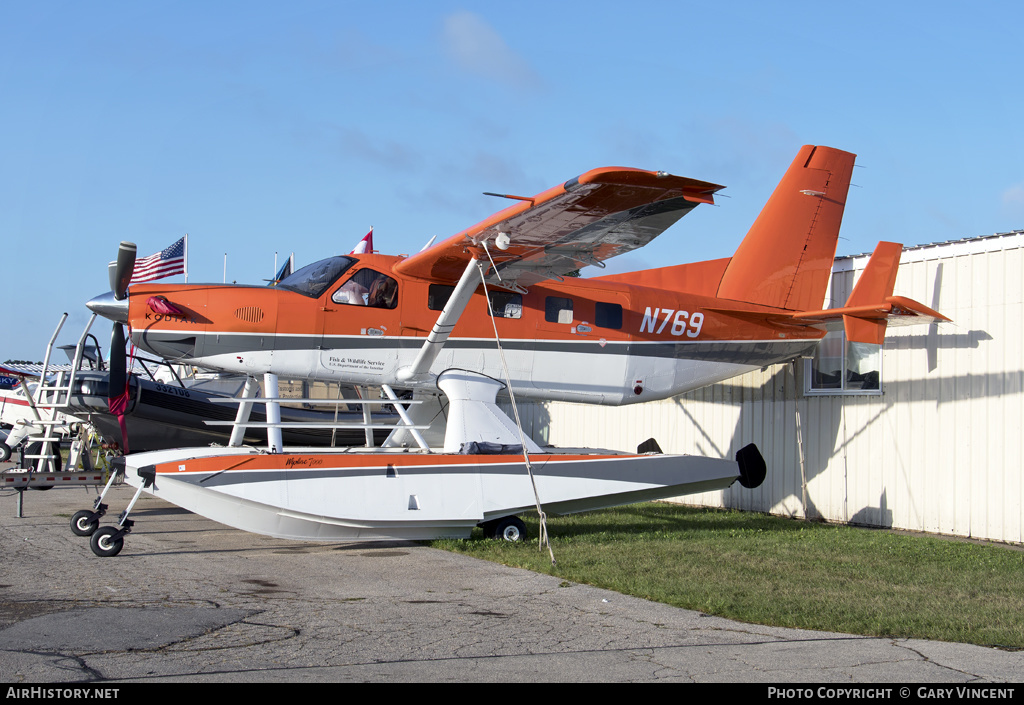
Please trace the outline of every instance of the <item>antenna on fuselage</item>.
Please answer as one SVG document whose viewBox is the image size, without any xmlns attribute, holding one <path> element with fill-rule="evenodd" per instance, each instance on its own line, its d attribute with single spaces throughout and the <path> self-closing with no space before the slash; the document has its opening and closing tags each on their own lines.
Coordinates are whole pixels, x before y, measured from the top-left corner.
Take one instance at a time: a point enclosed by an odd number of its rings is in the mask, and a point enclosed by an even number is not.
<svg viewBox="0 0 1024 705">
<path fill-rule="evenodd" d="M 527 201 L 531 203 L 532 206 L 535 202 L 535 197 L 529 197 L 521 196 L 510 194 L 502 194 L 490 192 L 483 192 L 483 196 L 484 195 L 503 198 L 515 200 Z"/>
</svg>

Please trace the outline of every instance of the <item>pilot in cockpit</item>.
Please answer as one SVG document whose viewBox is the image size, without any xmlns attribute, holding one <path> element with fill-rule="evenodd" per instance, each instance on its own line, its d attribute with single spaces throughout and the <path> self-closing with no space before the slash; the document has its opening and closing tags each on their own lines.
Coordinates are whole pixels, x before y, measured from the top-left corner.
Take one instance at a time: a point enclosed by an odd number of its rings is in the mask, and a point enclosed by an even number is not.
<svg viewBox="0 0 1024 705">
<path fill-rule="evenodd" d="M 357 272 L 333 295 L 332 300 L 336 303 L 393 309 L 397 303 L 397 282 L 392 278 L 369 269 L 364 269 Z"/>
</svg>

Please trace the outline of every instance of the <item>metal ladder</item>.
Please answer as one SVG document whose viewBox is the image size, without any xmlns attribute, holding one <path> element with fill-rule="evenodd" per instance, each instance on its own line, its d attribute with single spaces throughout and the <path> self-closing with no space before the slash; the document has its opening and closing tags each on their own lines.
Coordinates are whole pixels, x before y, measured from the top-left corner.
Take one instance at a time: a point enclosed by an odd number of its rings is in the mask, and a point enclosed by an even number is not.
<svg viewBox="0 0 1024 705">
<path fill-rule="evenodd" d="M 92 314 L 77 344 L 74 358 L 70 370 L 59 370 L 52 384 L 47 382 L 50 360 L 54 344 L 68 316 L 65 311 L 62 316 L 47 346 L 39 381 L 33 393 L 25 385 L 26 399 L 38 425 L 43 427 L 44 431 L 42 435 L 31 435 L 25 438 L 26 450 L 30 444 L 42 442 L 39 454 L 22 453 L 23 464 L 28 460 L 30 472 L 43 470 L 43 464 L 34 462 L 40 460 L 45 461 L 45 472 L 57 472 L 56 460 L 60 438 L 54 434 L 54 427 L 67 423 L 58 409 L 68 408 L 75 380 L 75 376 L 81 364 L 87 337 L 97 314 Z M 73 444 L 69 466 L 76 467 L 82 456 L 82 448 Z M 50 419 L 43 419 L 39 411 L 40 406 L 52 411 Z M 84 452 L 85 463 L 91 466 L 88 452 Z"/>
</svg>

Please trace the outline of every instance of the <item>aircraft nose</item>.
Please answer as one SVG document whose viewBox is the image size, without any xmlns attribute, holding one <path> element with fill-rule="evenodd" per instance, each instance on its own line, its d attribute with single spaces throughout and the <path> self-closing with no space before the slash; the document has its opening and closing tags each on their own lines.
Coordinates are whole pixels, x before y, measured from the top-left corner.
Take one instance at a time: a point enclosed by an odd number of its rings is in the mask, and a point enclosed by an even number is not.
<svg viewBox="0 0 1024 705">
<path fill-rule="evenodd" d="M 127 297 L 119 301 L 115 298 L 115 294 L 111 291 L 100 295 L 87 302 L 86 306 L 91 310 L 97 314 L 113 321 L 124 324 L 128 324 L 129 306 L 129 301 Z"/>
</svg>

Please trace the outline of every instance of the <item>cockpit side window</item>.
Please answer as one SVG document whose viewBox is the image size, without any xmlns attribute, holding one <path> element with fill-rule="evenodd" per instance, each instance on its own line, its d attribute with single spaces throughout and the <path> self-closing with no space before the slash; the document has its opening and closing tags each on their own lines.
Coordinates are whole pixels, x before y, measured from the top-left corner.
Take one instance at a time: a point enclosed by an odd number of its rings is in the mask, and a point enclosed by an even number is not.
<svg viewBox="0 0 1024 705">
<path fill-rule="evenodd" d="M 338 256 L 316 262 L 300 269 L 276 284 L 277 288 L 289 290 L 313 298 L 317 298 L 341 276 L 356 260 L 343 256 Z"/>
<path fill-rule="evenodd" d="M 397 307 L 397 281 L 387 275 L 365 268 L 359 270 L 332 295 L 332 302 L 341 304 L 365 306 L 378 308 L 393 309 Z"/>
</svg>

